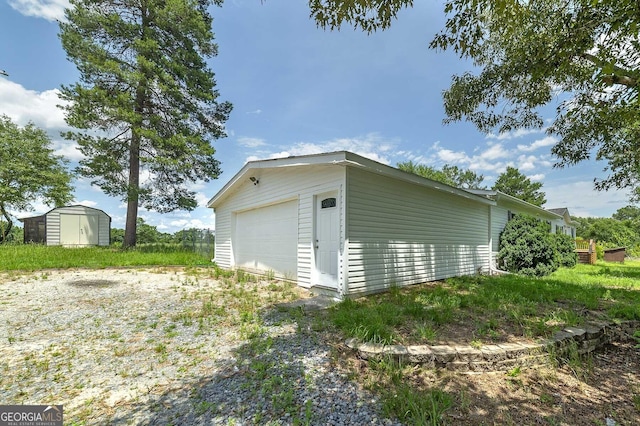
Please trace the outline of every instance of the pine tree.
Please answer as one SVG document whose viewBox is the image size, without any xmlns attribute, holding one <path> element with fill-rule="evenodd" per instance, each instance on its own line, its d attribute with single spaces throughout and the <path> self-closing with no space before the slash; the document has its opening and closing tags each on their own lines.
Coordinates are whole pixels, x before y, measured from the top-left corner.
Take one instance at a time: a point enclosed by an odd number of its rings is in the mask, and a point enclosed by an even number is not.
<svg viewBox="0 0 640 426">
<path fill-rule="evenodd" d="M 71 6 L 66 12 L 66 21 L 60 24 L 60 38 L 69 60 L 76 64 L 80 73 L 80 82 L 62 88 L 61 99 L 68 101 L 65 107 L 67 124 L 81 130 L 66 133 L 65 137 L 76 141 L 85 157 L 77 169 L 81 175 L 89 178 L 108 195 L 120 197 L 128 203 L 124 247 L 136 245 L 136 225 L 139 205 L 162 213 L 178 209 L 193 210 L 197 205 L 194 192 L 189 190 L 186 184 L 218 178 L 219 167 L 211 141 L 225 136 L 224 125 L 232 108 L 229 102 L 219 102 L 213 73 L 204 60 L 217 55 L 217 46 L 213 43 L 212 18 L 206 8 L 212 4 L 220 5 L 221 0 L 71 0 Z"/>
<path fill-rule="evenodd" d="M 545 193 L 539 190 L 544 186 L 539 182 L 533 182 L 523 174 L 516 168 L 512 167 L 507 167 L 506 171 L 499 175 L 495 183 L 492 188 L 493 189 L 520 199 L 534 205 L 540 207 L 546 203 Z"/>
</svg>

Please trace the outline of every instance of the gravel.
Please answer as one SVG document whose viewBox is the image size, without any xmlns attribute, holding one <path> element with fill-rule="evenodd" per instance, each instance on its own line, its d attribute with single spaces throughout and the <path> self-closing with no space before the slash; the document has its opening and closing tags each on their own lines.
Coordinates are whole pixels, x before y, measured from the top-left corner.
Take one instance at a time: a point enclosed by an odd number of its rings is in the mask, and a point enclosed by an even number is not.
<svg viewBox="0 0 640 426">
<path fill-rule="evenodd" d="M 336 365 L 340 360 L 333 356 L 329 343 L 307 326 L 299 312 L 281 312 L 273 307 L 275 296 L 286 294 L 286 290 L 273 283 L 260 283 L 240 286 L 245 293 L 238 293 L 238 284 L 200 276 L 187 275 L 181 270 L 162 269 L 158 270 L 79 270 L 46 272 L 0 280 L 0 401 L 4 404 L 64 404 L 65 424 L 174 424 L 178 425 L 311 424 L 334 425 L 355 424 L 394 425 L 399 423 L 382 416 L 377 398 L 347 378 Z M 243 295 L 256 294 L 254 309 L 250 312 L 238 307 Z M 200 315 L 206 308 L 208 315 Z"/>
</svg>

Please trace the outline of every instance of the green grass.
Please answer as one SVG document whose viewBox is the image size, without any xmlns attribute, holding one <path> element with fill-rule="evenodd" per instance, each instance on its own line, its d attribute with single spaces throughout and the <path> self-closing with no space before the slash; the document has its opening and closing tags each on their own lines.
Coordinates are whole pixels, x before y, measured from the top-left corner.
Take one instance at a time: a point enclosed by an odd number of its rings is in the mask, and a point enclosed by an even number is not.
<svg viewBox="0 0 640 426">
<path fill-rule="evenodd" d="M 124 250 L 120 248 L 107 247 L 68 248 L 57 246 L 48 246 L 32 244 L 24 245 L 0 245 L 0 271 L 32 271 L 44 269 L 61 269 L 78 267 L 85 268 L 182 265 L 187 266 L 211 265 L 211 259 L 205 256 L 173 246 L 153 245 Z"/>
<path fill-rule="evenodd" d="M 383 413 L 388 417 L 395 418 L 407 424 L 424 425 L 438 425 L 443 424 L 443 415 L 453 404 L 453 399 L 451 395 L 437 388 L 422 388 L 411 380 L 411 368 L 388 357 L 387 359 L 369 361 L 370 372 L 364 383 L 365 387 L 379 395 Z"/>
<path fill-rule="evenodd" d="M 640 319 L 640 261 L 628 261 L 622 264 L 600 262 L 595 265 L 579 265 L 571 269 L 562 269 L 545 278 L 534 278 L 511 275 L 497 277 L 477 276 L 453 278 L 445 281 L 400 289 L 355 300 L 345 300 L 330 311 L 330 317 L 334 325 L 348 336 L 371 342 L 408 344 L 413 343 L 432 343 L 442 327 L 464 324 L 472 330 L 467 337 L 469 341 L 498 341 L 507 335 L 523 336 L 531 338 L 547 336 L 559 328 L 584 323 L 593 312 L 605 318 L 623 320 Z"/>
</svg>

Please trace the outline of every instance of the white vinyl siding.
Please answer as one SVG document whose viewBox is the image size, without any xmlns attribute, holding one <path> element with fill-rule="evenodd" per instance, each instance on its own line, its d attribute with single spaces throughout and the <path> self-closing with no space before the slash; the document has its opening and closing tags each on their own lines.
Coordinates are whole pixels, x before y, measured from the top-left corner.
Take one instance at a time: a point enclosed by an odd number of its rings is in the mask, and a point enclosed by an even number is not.
<svg viewBox="0 0 640 426">
<path fill-rule="evenodd" d="M 344 184 L 345 168 L 341 166 L 327 165 L 315 166 L 292 166 L 277 168 L 252 170 L 246 177 L 246 182 L 242 182 L 223 199 L 219 200 L 215 209 L 216 234 L 215 247 L 215 262 L 222 268 L 233 268 L 237 266 L 233 254 L 233 246 L 236 215 L 244 211 L 294 200 L 298 201 L 297 236 L 297 268 L 295 277 L 289 277 L 297 280 L 298 284 L 304 287 L 311 287 L 313 262 L 314 214 L 314 195 L 320 193 L 339 189 Z M 249 179 L 250 175 L 256 177 L 259 183 L 255 186 Z"/>
<path fill-rule="evenodd" d="M 347 250 L 348 294 L 360 294 L 381 291 L 395 285 L 401 286 L 462 275 L 474 274 L 480 271 L 487 272 L 489 264 L 489 239 L 488 226 L 490 206 L 484 203 L 354 168 L 349 168 L 347 178 L 347 200 L 346 217 L 348 244 Z"/>
<path fill-rule="evenodd" d="M 494 266 L 500 269 L 496 262 L 497 254 L 499 250 L 499 245 L 500 235 L 506 224 L 508 222 L 509 210 L 505 208 L 497 206 L 493 206 L 491 212 L 491 226 L 492 248 L 492 261 Z"/>
<path fill-rule="evenodd" d="M 61 221 L 60 216 L 65 215 L 68 219 L 69 215 L 87 216 L 88 218 L 82 222 L 91 222 L 92 233 L 97 231 L 97 244 L 101 246 L 108 246 L 110 243 L 110 227 L 111 221 L 109 216 L 101 210 L 83 206 L 68 206 L 54 209 L 46 214 L 46 245 L 61 245 Z M 89 244 L 84 244 L 88 241 L 79 239 L 77 245 L 91 245 Z M 95 235 L 91 241 L 96 242 Z M 80 218 L 78 222 L 80 225 Z"/>
</svg>

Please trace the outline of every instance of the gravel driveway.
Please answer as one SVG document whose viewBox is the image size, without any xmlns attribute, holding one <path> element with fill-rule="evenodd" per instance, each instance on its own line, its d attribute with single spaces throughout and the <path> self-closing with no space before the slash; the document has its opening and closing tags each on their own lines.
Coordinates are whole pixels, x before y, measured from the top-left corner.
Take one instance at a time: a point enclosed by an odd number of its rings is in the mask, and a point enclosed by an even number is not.
<svg viewBox="0 0 640 426">
<path fill-rule="evenodd" d="M 326 343 L 293 313 L 277 311 L 273 304 L 300 297 L 300 290 L 288 284 L 272 282 L 233 283 L 227 278 L 208 276 L 209 272 L 187 274 L 181 270 L 106 270 L 43 271 L 26 276 L 0 278 L 0 404 L 64 404 L 66 424 L 393 424 L 380 416 L 378 405 L 374 397 L 347 379 L 332 363 L 337 362 Z"/>
</svg>

